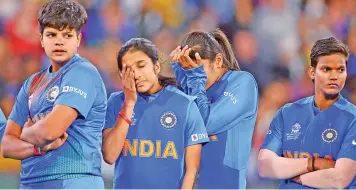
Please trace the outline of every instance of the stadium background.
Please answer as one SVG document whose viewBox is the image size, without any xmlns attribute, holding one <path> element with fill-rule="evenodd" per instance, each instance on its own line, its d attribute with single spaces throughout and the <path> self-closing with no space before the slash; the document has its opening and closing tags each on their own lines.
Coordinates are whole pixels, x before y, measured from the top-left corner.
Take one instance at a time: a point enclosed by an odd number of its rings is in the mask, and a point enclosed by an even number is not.
<svg viewBox="0 0 356 190">
<path fill-rule="evenodd" d="M 313 85 L 306 74 L 309 63 L 308 57 L 312 43 L 319 38 L 334 36 L 348 44 L 352 55 L 348 64 L 348 82 L 343 93 L 351 102 L 356 103 L 356 6 L 356 0 L 76 0 L 87 8 L 89 19 L 83 31 L 83 39 L 79 51 L 82 56 L 89 59 L 99 69 L 106 84 L 108 95 L 114 91 L 119 90 L 117 69 L 115 56 L 122 43 L 133 37 L 143 37 L 151 39 L 158 47 L 165 58 L 179 44 L 181 36 L 194 29 L 209 31 L 219 26 L 228 36 L 232 44 L 241 68 L 252 73 L 258 82 L 260 95 L 259 109 L 253 142 L 253 147 L 250 157 L 248 177 L 248 188 L 276 188 L 276 181 L 264 180 L 258 177 L 256 165 L 258 151 L 273 115 L 282 105 L 313 93 Z M 10 113 L 16 95 L 23 81 L 31 74 L 48 66 L 49 62 L 40 46 L 37 22 L 37 11 L 44 0 L 0 0 L 0 105 L 6 116 Z M 0 188 L 17 188 L 19 182 L 20 162 L 0 157 Z M 103 164 L 103 172 L 107 188 L 112 187 L 113 167 Z M 163 75 L 172 75 L 170 68 L 165 62 L 163 71 Z"/>
</svg>

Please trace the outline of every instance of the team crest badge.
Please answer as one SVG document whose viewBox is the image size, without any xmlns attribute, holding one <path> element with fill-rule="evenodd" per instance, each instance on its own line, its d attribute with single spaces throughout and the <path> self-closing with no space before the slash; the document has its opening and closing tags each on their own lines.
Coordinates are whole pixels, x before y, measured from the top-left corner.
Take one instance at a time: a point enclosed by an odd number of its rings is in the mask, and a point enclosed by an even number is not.
<svg viewBox="0 0 356 190">
<path fill-rule="evenodd" d="M 177 121 L 176 115 L 172 112 L 167 112 L 163 114 L 160 120 L 161 125 L 166 128 L 172 128 L 176 125 Z"/>
<path fill-rule="evenodd" d="M 323 135 L 321 135 L 324 142 L 330 143 L 336 140 L 336 139 L 338 135 L 337 131 L 334 129 L 327 129 L 321 134 Z"/>
<path fill-rule="evenodd" d="M 48 91 L 47 96 L 47 100 L 51 102 L 54 102 L 59 93 L 59 88 L 58 86 L 54 86 Z"/>
</svg>

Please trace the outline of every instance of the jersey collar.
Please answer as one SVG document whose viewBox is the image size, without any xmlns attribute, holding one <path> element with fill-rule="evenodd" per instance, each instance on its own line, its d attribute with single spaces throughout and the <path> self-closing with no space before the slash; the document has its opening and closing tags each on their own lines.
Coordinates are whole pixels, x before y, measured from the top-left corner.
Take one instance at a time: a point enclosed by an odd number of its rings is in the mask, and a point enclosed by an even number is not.
<svg viewBox="0 0 356 190">
<path fill-rule="evenodd" d="M 47 75 L 46 73 L 47 78 L 51 78 L 57 75 L 57 73 L 60 73 L 71 65 L 75 62 L 81 58 L 78 54 L 76 54 L 66 63 L 56 72 L 50 72 L 50 71 L 52 67 L 51 65 L 47 70 Z"/>
</svg>

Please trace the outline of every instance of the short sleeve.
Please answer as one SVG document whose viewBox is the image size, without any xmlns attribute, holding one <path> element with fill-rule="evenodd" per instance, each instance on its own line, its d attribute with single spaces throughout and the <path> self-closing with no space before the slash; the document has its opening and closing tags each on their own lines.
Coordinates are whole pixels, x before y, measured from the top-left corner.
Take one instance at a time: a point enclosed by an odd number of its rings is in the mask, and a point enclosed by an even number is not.
<svg viewBox="0 0 356 190">
<path fill-rule="evenodd" d="M 81 65 L 70 68 L 67 72 L 63 74 L 61 85 L 60 92 L 55 102 L 55 106 L 59 104 L 68 106 L 73 108 L 77 110 L 79 114 L 86 118 L 89 112 L 92 107 L 97 96 L 99 86 L 102 80 L 96 68 L 89 63 L 85 63 L 89 65 Z"/>
<path fill-rule="evenodd" d="M 121 106 L 123 103 L 124 102 L 119 100 L 121 100 L 117 93 L 112 93 L 114 94 L 111 94 L 108 100 L 108 104 L 106 114 L 105 123 L 104 128 L 113 128 L 116 122 L 118 114 L 118 111 L 116 111 L 120 109 L 114 109 L 117 108 L 121 108 Z"/>
<path fill-rule="evenodd" d="M 9 116 L 9 119 L 13 121 L 22 127 L 23 127 L 26 122 L 29 115 L 29 107 L 28 103 L 29 99 L 28 94 L 28 88 L 30 84 L 30 79 L 27 79 L 23 84 L 17 96 L 16 97 L 15 103 Z"/>
<path fill-rule="evenodd" d="M 348 158 L 354 160 L 356 160 L 356 120 L 354 120 L 349 129 L 344 139 L 339 152 L 337 159 L 342 158 Z"/>
<path fill-rule="evenodd" d="M 189 146 L 191 145 L 204 143 L 209 141 L 208 135 L 206 131 L 204 122 L 197 106 L 195 102 L 192 102 L 188 108 L 187 115 L 188 113 L 185 131 L 185 146 Z"/>
<path fill-rule="evenodd" d="M 264 142 L 261 147 L 261 149 L 266 149 L 270 150 L 274 152 L 278 155 L 282 155 L 282 141 L 283 135 L 282 137 L 283 131 L 283 119 L 281 111 L 283 109 L 280 109 L 276 114 L 273 119 L 271 123 L 268 131 L 265 137 Z"/>
</svg>

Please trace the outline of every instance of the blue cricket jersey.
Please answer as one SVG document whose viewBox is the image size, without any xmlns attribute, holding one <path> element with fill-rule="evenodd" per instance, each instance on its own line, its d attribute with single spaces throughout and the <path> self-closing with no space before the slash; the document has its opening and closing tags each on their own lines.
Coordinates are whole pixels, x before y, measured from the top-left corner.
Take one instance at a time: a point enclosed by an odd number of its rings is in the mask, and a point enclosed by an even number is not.
<svg viewBox="0 0 356 190">
<path fill-rule="evenodd" d="M 105 86 L 96 68 L 87 60 L 75 55 L 63 66 L 56 73 L 50 72 L 49 68 L 35 74 L 25 81 L 16 99 L 16 101 L 9 118 L 21 126 L 23 126 L 27 120 L 28 114 L 35 123 L 40 119 L 40 115 L 46 116 L 52 110 L 55 105 L 65 105 L 73 108 L 78 111 L 78 117 L 70 126 L 66 131 L 69 135 L 67 140 L 60 148 L 48 152 L 43 156 L 33 156 L 23 160 L 22 159 L 21 184 L 29 184 L 54 180 L 61 180 L 92 176 L 97 176 L 101 177 L 101 159 L 102 131 L 104 124 L 107 103 Z"/>
<path fill-rule="evenodd" d="M 6 119 L 4 114 L 1 109 L 0 107 L 0 144 L 2 139 L 2 138 L 4 134 L 6 125 Z"/>
<path fill-rule="evenodd" d="M 181 188 L 182 182 L 185 172 L 185 147 L 210 141 L 205 129 L 203 120 L 195 103 L 193 98 L 186 95 L 175 87 L 168 86 L 159 92 L 148 97 L 138 94 L 138 100 L 135 106 L 129 129 L 123 149 L 115 164 L 114 188 L 135 189 L 151 188 L 160 189 L 176 189 Z M 124 103 L 124 92 L 116 92 L 111 95 L 108 101 L 108 107 L 105 128 L 112 128 L 115 124 L 118 115 Z"/>
<path fill-rule="evenodd" d="M 305 98 L 293 103 L 287 104 L 278 111 L 271 123 L 261 148 L 270 150 L 283 157 L 290 158 L 312 158 L 310 157 L 330 158 L 334 160 L 341 158 L 349 158 L 356 161 L 356 107 L 345 99 L 340 95 L 339 99 L 330 107 L 322 111 L 314 106 L 314 96 Z M 291 188 L 295 189 L 306 188 L 311 188 L 294 182 L 289 179 L 280 181 L 280 188 Z M 356 188 L 356 178 L 355 178 L 348 188 Z"/>
<path fill-rule="evenodd" d="M 258 103 L 258 91 L 257 84 L 253 76 L 247 72 L 229 70 L 222 76 L 220 80 L 214 83 L 209 89 L 205 90 L 207 77 L 202 65 L 194 69 L 186 70 L 182 69 L 178 63 L 173 63 L 172 66 L 178 81 L 188 95 L 197 96 L 196 101 L 202 116 L 205 122 L 207 131 L 210 136 L 210 143 L 204 145 L 202 150 L 201 165 L 199 174 L 198 187 L 203 189 L 212 188 L 216 189 L 223 188 L 246 188 L 246 173 L 251 146 L 254 127 L 256 119 Z"/>
</svg>

